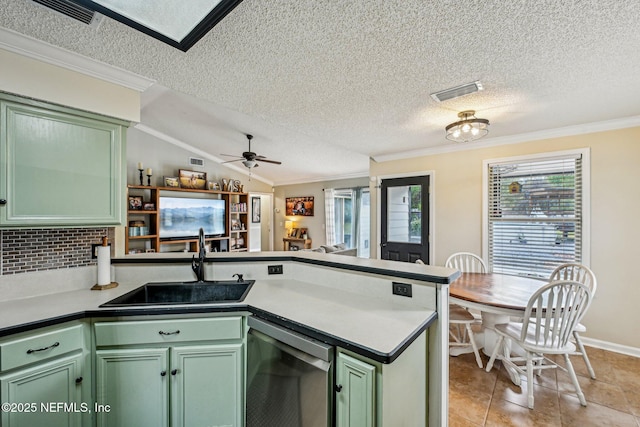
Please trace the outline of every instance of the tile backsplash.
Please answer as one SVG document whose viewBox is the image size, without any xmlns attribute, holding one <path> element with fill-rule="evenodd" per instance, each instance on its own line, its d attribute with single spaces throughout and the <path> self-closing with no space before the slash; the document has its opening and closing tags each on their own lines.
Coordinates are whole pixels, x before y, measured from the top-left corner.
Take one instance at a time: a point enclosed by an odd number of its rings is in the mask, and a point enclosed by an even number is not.
<svg viewBox="0 0 640 427">
<path fill-rule="evenodd" d="M 110 227 L 103 227 L 99 228 L 77 228 L 0 230 L 0 269 L 1 275 L 7 275 L 38 271 L 70 268 L 93 265 L 97 264 L 95 259 L 91 259 L 91 244 L 100 243 L 103 236 L 109 236 L 109 240 L 113 242 L 114 228 Z"/>
</svg>

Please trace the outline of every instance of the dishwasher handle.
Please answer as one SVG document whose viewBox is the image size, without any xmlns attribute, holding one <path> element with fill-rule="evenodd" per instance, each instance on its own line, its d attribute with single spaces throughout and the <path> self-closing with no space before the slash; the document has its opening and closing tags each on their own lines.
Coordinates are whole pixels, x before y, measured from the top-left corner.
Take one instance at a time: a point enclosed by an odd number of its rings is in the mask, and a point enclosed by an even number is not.
<svg viewBox="0 0 640 427">
<path fill-rule="evenodd" d="M 299 333 L 292 331 L 252 316 L 248 318 L 249 333 L 253 328 L 276 341 L 281 342 L 295 349 L 327 362 L 333 362 L 333 346 L 324 343 L 305 336 Z"/>
</svg>

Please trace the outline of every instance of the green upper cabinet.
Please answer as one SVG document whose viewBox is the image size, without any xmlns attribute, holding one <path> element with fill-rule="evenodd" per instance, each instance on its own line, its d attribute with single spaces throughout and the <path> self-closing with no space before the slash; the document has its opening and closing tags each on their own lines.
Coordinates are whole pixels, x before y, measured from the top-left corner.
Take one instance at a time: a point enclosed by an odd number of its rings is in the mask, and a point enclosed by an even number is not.
<svg viewBox="0 0 640 427">
<path fill-rule="evenodd" d="M 125 147 L 127 122 L 59 106 L 0 93 L 0 201 L 0 226 L 6 227 L 73 226 L 94 226 L 121 225 L 124 217 L 123 197 L 125 177 Z"/>
</svg>

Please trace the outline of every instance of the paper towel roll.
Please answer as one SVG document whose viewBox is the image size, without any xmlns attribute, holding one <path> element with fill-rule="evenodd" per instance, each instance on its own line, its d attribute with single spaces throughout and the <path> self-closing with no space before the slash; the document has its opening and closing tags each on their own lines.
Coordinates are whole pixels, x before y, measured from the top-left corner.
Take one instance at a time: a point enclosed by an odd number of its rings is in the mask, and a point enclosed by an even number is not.
<svg viewBox="0 0 640 427">
<path fill-rule="evenodd" d="M 97 246 L 97 285 L 106 285 L 111 283 L 110 272 L 110 246 Z"/>
</svg>

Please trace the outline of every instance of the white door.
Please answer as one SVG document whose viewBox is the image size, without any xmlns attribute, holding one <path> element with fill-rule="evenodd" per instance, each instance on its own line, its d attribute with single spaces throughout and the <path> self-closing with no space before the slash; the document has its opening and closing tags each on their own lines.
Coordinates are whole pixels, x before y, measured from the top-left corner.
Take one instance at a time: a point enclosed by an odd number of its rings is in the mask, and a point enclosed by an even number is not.
<svg viewBox="0 0 640 427">
<path fill-rule="evenodd" d="M 273 246 L 272 225 L 273 219 L 272 215 L 273 205 L 273 199 L 272 194 L 266 193 L 251 193 L 249 196 L 250 213 L 249 226 L 249 251 L 273 251 Z"/>
</svg>

